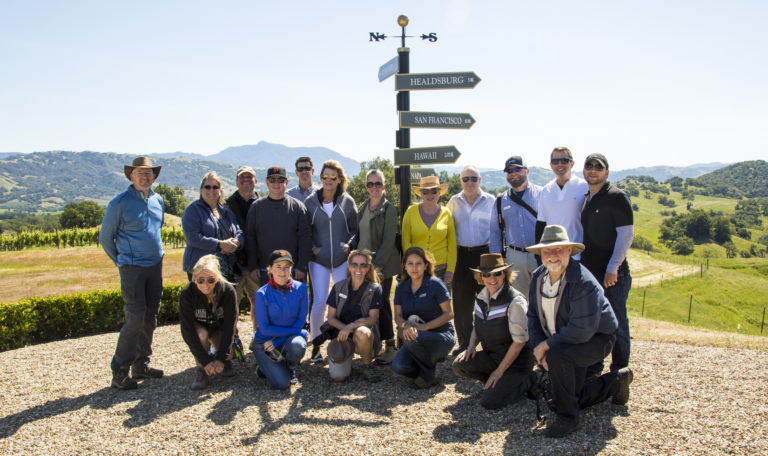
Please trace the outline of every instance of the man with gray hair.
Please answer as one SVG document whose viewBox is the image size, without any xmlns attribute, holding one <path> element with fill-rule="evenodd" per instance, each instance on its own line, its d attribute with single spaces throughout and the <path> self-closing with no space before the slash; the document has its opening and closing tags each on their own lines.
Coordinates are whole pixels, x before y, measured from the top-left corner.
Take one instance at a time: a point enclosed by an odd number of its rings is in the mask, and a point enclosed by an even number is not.
<svg viewBox="0 0 768 456">
<path fill-rule="evenodd" d="M 514 288 L 527 297 L 531 276 L 538 264 L 534 254 L 526 251 L 526 247 L 536 242 L 537 207 L 540 193 L 542 188 L 528 180 L 529 169 L 521 156 L 510 156 L 505 163 L 504 171 L 506 175 L 506 179 L 511 186 L 510 190 L 498 196 L 492 210 L 490 229 L 490 252 L 504 254 L 509 265 L 513 265 L 513 269 L 517 271 L 517 275 L 512 284 Z"/>
<path fill-rule="evenodd" d="M 462 169 L 460 176 L 462 191 L 451 197 L 447 205 L 454 219 L 457 245 L 457 261 L 453 281 L 453 298 L 454 320 L 459 346 L 452 352 L 454 356 L 465 350 L 468 346 L 472 330 L 475 296 L 482 288 L 477 282 L 470 268 L 479 264 L 480 256 L 488 251 L 491 209 L 494 202 L 494 197 L 480 188 L 481 177 L 478 169 L 472 165 L 467 165 Z"/>
</svg>

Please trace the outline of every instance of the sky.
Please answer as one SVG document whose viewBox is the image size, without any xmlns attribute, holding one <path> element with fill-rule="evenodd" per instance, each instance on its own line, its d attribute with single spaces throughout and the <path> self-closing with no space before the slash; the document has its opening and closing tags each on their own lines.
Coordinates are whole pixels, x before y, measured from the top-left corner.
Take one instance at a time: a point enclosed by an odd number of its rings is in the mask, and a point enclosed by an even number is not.
<svg viewBox="0 0 768 456">
<path fill-rule="evenodd" d="M 411 73 L 474 71 L 483 80 L 472 90 L 411 91 L 411 111 L 469 112 L 477 122 L 468 130 L 411 129 L 411 147 L 455 145 L 462 154 L 457 163 L 500 168 L 509 155 L 522 155 L 531 166 L 547 166 L 550 151 L 556 146 L 569 146 L 578 161 L 595 151 L 607 155 L 612 169 L 765 159 L 768 154 L 768 26 L 768 1 L 750 1 L 608 1 L 337 1 L 88 1 L 0 0 L 0 152 L 75 150 L 144 154 L 180 151 L 209 155 L 230 147 L 267 141 L 292 146 L 323 146 L 360 161 L 379 156 L 392 159 L 398 121 L 393 77 L 379 83 L 378 68 L 396 55 L 400 39 L 369 42 L 369 32 L 399 35 L 397 16 L 407 14 Z M 433 43 L 417 38 L 423 33 L 435 33 L 439 39 Z"/>
</svg>

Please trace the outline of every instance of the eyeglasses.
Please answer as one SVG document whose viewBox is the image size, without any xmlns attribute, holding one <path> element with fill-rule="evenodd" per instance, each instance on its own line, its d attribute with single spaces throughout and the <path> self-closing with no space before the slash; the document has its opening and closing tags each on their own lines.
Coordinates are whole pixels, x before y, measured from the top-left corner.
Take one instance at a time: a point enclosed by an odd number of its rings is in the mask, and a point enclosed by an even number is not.
<svg viewBox="0 0 768 456">
<path fill-rule="evenodd" d="M 504 274 L 504 271 L 498 271 L 494 272 L 483 272 L 482 275 L 483 278 L 488 278 L 492 276 L 494 277 L 498 277 Z"/>
<path fill-rule="evenodd" d="M 287 180 L 285 178 L 281 177 L 272 177 L 268 178 L 268 180 L 269 183 L 283 183 Z"/>
<path fill-rule="evenodd" d="M 314 168 L 311 166 L 297 166 L 296 169 L 297 172 L 308 171 L 310 171 Z"/>
<path fill-rule="evenodd" d="M 207 282 L 209 284 L 213 284 L 218 280 L 214 277 L 198 277 L 195 281 L 199 284 L 203 284 Z"/>
<path fill-rule="evenodd" d="M 325 174 L 321 176 L 321 179 L 325 180 L 328 179 L 334 181 L 336 181 L 338 178 L 338 176 L 334 176 Z"/>
<path fill-rule="evenodd" d="M 351 269 L 364 269 L 369 267 L 369 264 L 367 263 L 360 263 L 352 262 L 349 264 Z"/>
<path fill-rule="evenodd" d="M 439 193 L 440 189 L 438 188 L 432 188 L 428 189 L 423 189 L 422 188 L 421 193 L 423 196 L 430 195 L 435 195 Z"/>
<path fill-rule="evenodd" d="M 584 167 L 585 170 L 590 170 L 594 169 L 598 171 L 601 171 L 605 169 L 605 168 L 602 164 L 598 163 L 594 163 L 594 164 L 590 162 L 585 164 Z"/>
<path fill-rule="evenodd" d="M 207 190 L 216 190 L 220 189 L 220 186 L 216 185 L 204 185 L 203 188 Z"/>
<path fill-rule="evenodd" d="M 560 164 L 567 164 L 572 162 L 572 159 L 568 158 L 552 158 L 551 160 L 551 164 L 555 165 Z"/>
<path fill-rule="evenodd" d="M 383 185 L 383 183 L 379 181 L 374 182 L 370 182 L 370 181 L 366 183 L 366 187 L 369 188 L 378 187 L 382 187 Z"/>
<path fill-rule="evenodd" d="M 504 170 L 506 171 L 504 172 L 509 173 L 516 172 L 520 172 L 528 168 L 520 167 L 510 167 Z"/>
<path fill-rule="evenodd" d="M 283 266 L 274 265 L 270 268 L 276 271 L 285 272 L 290 272 L 292 265 L 284 266 Z"/>
<path fill-rule="evenodd" d="M 477 182 L 479 178 L 477 177 L 479 176 L 466 176 L 461 178 L 462 182 L 469 182 L 470 180 L 473 182 Z"/>
</svg>

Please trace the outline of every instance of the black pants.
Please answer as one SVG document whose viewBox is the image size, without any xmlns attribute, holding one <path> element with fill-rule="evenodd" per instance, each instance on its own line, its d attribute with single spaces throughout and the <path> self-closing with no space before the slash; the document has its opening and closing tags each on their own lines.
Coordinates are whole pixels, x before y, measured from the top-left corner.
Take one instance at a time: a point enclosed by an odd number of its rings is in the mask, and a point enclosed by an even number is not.
<svg viewBox="0 0 768 456">
<path fill-rule="evenodd" d="M 526 393 L 529 387 L 529 375 L 532 369 L 534 362 L 531 348 L 526 345 L 512 364 L 504 373 L 494 387 L 483 390 L 480 402 L 482 407 L 489 409 L 496 409 L 504 407 Z M 482 350 L 477 352 L 474 357 L 467 361 L 454 360 L 452 367 L 453 371 L 459 376 L 478 380 L 485 383 L 493 372 L 499 365 L 504 354 L 497 354 L 493 356 L 486 351 Z"/>
<path fill-rule="evenodd" d="M 454 323 L 459 347 L 467 347 L 473 327 L 473 315 L 476 295 L 483 287 L 474 279 L 474 273 L 468 268 L 477 268 L 480 261 L 480 255 L 489 251 L 487 246 L 475 247 L 468 248 L 459 246 L 457 252 L 457 262 L 453 279 L 453 299 Z"/>
<path fill-rule="evenodd" d="M 619 375 L 615 372 L 609 372 L 594 380 L 585 383 L 587 368 L 606 357 L 611 351 L 616 338 L 615 334 L 596 334 L 587 342 L 580 344 L 570 344 L 564 343 L 558 344 L 548 350 L 546 356 L 552 388 L 554 406 L 557 414 L 570 419 L 579 417 L 579 410 L 601 402 L 611 397 L 617 392 L 619 385 Z"/>
<path fill-rule="evenodd" d="M 378 324 L 381 341 L 387 341 L 394 338 L 393 323 L 393 317 L 392 306 L 390 297 L 393 281 L 393 277 L 390 277 L 383 280 L 381 284 L 383 293 L 381 310 L 379 315 Z"/>
</svg>

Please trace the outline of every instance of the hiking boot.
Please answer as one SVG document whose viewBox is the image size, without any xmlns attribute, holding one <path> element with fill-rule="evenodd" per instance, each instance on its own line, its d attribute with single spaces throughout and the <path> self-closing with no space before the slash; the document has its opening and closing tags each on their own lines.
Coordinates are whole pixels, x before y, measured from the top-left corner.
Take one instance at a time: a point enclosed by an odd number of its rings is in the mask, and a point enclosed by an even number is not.
<svg viewBox="0 0 768 456">
<path fill-rule="evenodd" d="M 376 383 L 382 380 L 379 370 L 375 364 L 376 363 L 372 363 L 364 367 L 363 372 L 363 377 L 370 383 Z"/>
<path fill-rule="evenodd" d="M 620 381 L 618 390 L 616 394 L 614 394 L 612 402 L 618 405 L 624 405 L 628 402 L 630 390 L 629 386 L 633 380 L 633 373 L 631 369 L 627 367 L 620 369 L 616 372 L 619 376 L 619 381 Z"/>
<path fill-rule="evenodd" d="M 233 368 L 231 360 L 226 360 L 223 362 L 224 366 L 223 370 L 220 375 L 223 377 L 231 377 L 235 375 L 235 372 Z"/>
<path fill-rule="evenodd" d="M 259 378 L 263 378 L 266 379 L 266 376 L 262 371 L 259 366 L 256 366 L 256 373 Z"/>
<path fill-rule="evenodd" d="M 377 357 L 375 361 L 377 365 L 387 365 L 391 363 L 395 356 L 397 352 L 393 344 L 387 344 L 385 349 L 381 356 Z"/>
<path fill-rule="evenodd" d="M 296 374 L 295 369 L 290 369 L 289 372 L 290 384 L 294 385 L 298 384 L 298 380 Z"/>
<path fill-rule="evenodd" d="M 152 368 L 147 365 L 135 365 L 131 367 L 131 374 L 132 378 L 136 379 L 157 378 L 162 378 L 164 374 L 162 370 Z"/>
<path fill-rule="evenodd" d="M 313 363 L 319 363 L 323 362 L 323 357 L 321 353 L 320 352 L 320 346 L 314 346 L 312 350 L 311 356 L 309 361 Z"/>
<path fill-rule="evenodd" d="M 557 438 L 562 437 L 571 433 L 577 429 L 579 425 L 579 418 L 567 418 L 559 415 L 555 415 L 553 420 L 548 423 L 545 432 L 546 437 L 553 438 Z"/>
<path fill-rule="evenodd" d="M 137 388 L 138 384 L 134 379 L 129 376 L 129 367 L 123 367 L 113 372 L 113 376 L 111 384 L 111 387 L 115 388 L 119 390 L 131 390 Z"/>
<path fill-rule="evenodd" d="M 412 384 L 411 384 L 413 388 L 418 389 L 426 389 L 438 384 L 438 382 L 437 378 L 432 379 L 431 381 L 427 381 L 422 378 L 418 376 L 414 379 L 414 380 Z"/>
<path fill-rule="evenodd" d="M 203 368 L 198 367 L 196 370 L 196 377 L 194 381 L 190 387 L 190 389 L 195 391 L 205 389 L 208 385 L 208 376 Z"/>
</svg>

